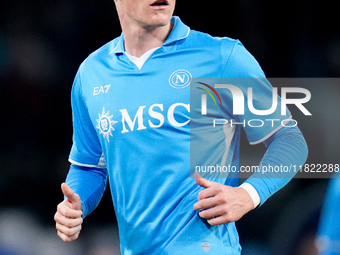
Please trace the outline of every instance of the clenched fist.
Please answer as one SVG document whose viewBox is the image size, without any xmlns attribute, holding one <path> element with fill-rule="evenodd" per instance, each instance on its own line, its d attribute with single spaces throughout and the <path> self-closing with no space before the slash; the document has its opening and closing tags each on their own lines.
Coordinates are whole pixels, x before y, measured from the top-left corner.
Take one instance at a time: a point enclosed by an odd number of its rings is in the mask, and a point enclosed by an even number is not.
<svg viewBox="0 0 340 255">
<path fill-rule="evenodd" d="M 210 225 L 218 225 L 236 221 L 240 219 L 244 215 L 250 211 L 254 208 L 254 204 L 248 192 L 244 189 L 240 187 L 234 187 L 228 186 L 215 182 L 210 181 L 203 178 L 197 173 L 195 173 L 195 177 L 196 183 L 205 189 L 199 192 L 198 197 L 198 202 L 194 204 L 194 210 L 199 211 L 199 216 L 206 219 Z"/>
</svg>

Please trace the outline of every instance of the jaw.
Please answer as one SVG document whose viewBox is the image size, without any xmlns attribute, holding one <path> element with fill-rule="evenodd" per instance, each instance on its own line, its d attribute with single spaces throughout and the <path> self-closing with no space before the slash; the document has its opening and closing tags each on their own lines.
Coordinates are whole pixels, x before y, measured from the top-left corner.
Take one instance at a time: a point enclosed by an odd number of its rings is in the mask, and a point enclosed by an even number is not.
<svg viewBox="0 0 340 255">
<path fill-rule="evenodd" d="M 174 11 L 174 6 L 172 6 L 168 0 L 153 0 L 149 6 L 148 10 L 150 11 L 148 16 L 146 16 L 148 21 L 150 25 L 155 26 L 165 26 L 169 24 Z"/>
</svg>

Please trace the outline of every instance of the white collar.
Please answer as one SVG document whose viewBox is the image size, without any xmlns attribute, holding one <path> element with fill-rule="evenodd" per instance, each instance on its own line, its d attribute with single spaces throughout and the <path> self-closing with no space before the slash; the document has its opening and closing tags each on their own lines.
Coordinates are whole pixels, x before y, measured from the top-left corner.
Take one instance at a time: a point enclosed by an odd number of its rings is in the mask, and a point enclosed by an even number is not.
<svg viewBox="0 0 340 255">
<path fill-rule="evenodd" d="M 156 47 L 151 49 L 146 52 L 140 57 L 139 58 L 131 55 L 126 52 L 125 53 L 132 63 L 133 62 L 139 69 L 139 70 L 141 69 L 145 62 L 151 55 L 154 52 L 161 47 Z"/>
</svg>

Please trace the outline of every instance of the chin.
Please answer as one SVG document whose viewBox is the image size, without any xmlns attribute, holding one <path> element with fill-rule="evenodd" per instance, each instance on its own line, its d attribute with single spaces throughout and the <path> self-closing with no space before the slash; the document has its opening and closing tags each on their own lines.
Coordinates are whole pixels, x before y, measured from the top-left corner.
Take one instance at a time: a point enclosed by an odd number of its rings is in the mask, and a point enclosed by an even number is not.
<svg viewBox="0 0 340 255">
<path fill-rule="evenodd" d="M 165 26 L 169 24 L 171 19 L 172 15 L 158 15 L 152 18 L 151 19 L 149 23 L 149 25 L 154 26 Z"/>
</svg>

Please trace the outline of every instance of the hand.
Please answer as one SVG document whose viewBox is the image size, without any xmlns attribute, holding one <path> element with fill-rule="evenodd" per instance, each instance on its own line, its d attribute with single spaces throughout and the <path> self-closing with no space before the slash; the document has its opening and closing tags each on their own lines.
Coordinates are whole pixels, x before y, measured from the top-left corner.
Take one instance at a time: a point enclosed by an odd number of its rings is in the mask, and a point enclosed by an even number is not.
<svg viewBox="0 0 340 255">
<path fill-rule="evenodd" d="M 203 178 L 196 171 L 195 176 L 195 180 L 197 184 L 205 188 L 205 189 L 199 192 L 198 197 L 198 202 L 194 204 L 194 210 L 201 210 L 198 215 L 202 218 L 207 219 L 210 225 L 218 225 L 236 221 L 240 219 L 244 215 L 254 208 L 254 204 L 250 196 L 246 190 L 242 188 L 238 187 L 234 188 L 235 187 L 228 186 L 215 182 L 210 181 Z"/>
<path fill-rule="evenodd" d="M 82 214 L 82 208 L 81 201 L 79 195 L 74 193 L 70 187 L 66 183 L 62 183 L 61 188 L 63 193 L 67 198 L 57 206 L 57 211 L 53 219 L 56 221 L 56 227 L 58 235 L 64 242 L 70 242 L 76 240 L 79 236 L 81 229 L 81 224 L 83 223 Z"/>
</svg>

